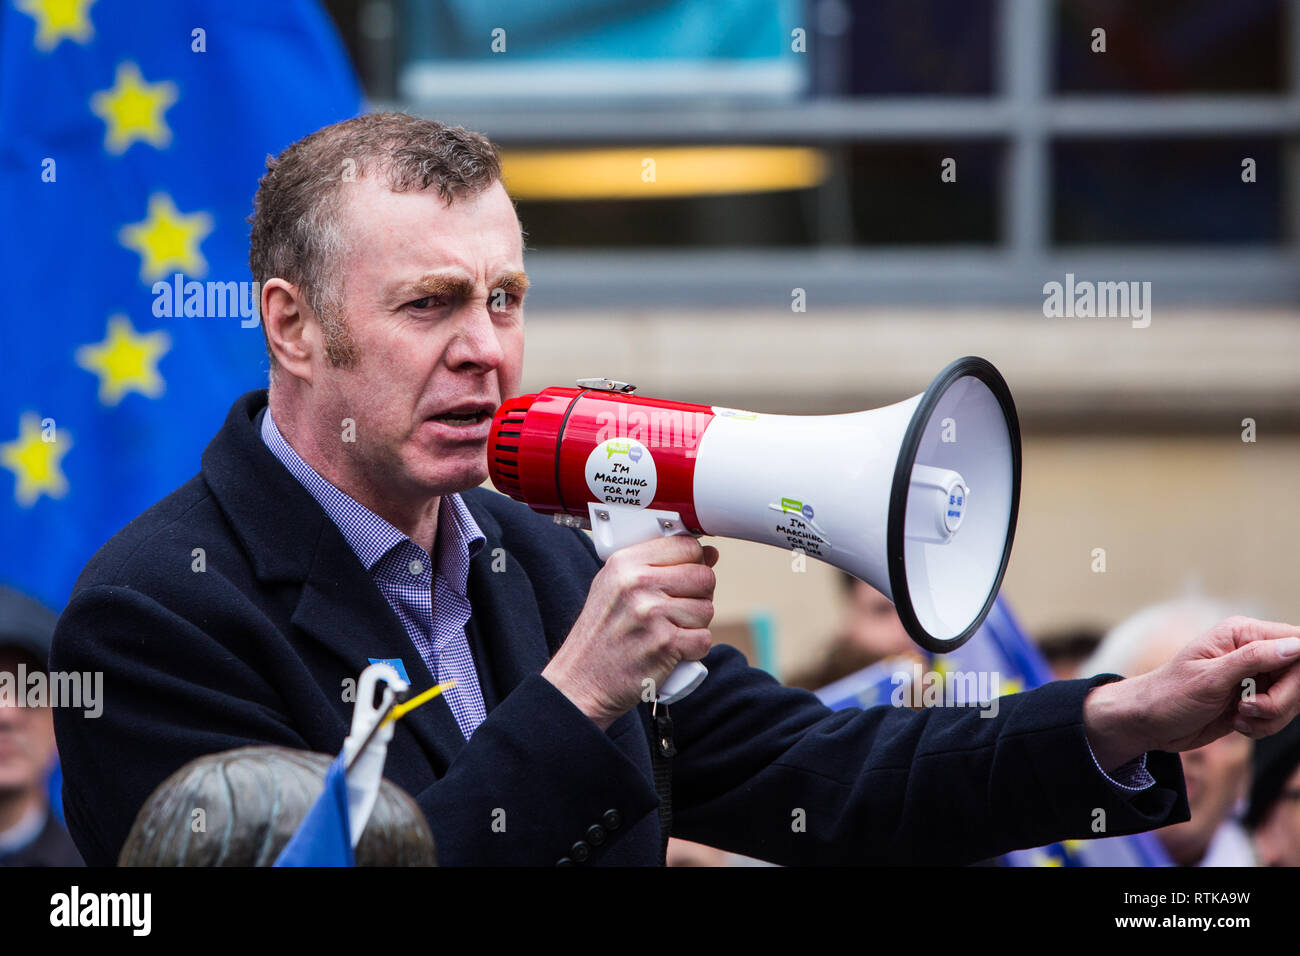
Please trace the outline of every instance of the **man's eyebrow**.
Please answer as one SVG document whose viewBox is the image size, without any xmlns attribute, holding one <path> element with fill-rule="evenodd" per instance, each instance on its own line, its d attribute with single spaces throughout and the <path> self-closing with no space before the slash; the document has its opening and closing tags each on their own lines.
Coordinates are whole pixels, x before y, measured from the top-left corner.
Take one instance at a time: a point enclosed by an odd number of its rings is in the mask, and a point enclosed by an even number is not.
<svg viewBox="0 0 1300 956">
<path fill-rule="evenodd" d="M 467 298 L 473 295 L 474 285 L 472 280 L 462 277 L 431 274 L 400 285 L 395 289 L 391 297 L 391 301 L 399 301 L 403 303 L 428 296 L 442 296 Z"/>
<path fill-rule="evenodd" d="M 509 271 L 498 276 L 491 286 L 492 291 L 499 289 L 509 293 L 522 295 L 529 287 L 529 281 L 525 273 L 518 271 Z"/>
<path fill-rule="evenodd" d="M 475 283 L 466 277 L 430 274 L 396 287 L 391 297 L 392 301 L 404 303 L 416 299 L 428 296 L 440 296 L 462 298 L 471 298 L 475 290 Z M 529 281 L 525 273 L 517 271 L 510 271 L 500 275 L 491 287 L 491 292 L 500 289 L 508 293 L 523 295 L 529 286 Z"/>
</svg>

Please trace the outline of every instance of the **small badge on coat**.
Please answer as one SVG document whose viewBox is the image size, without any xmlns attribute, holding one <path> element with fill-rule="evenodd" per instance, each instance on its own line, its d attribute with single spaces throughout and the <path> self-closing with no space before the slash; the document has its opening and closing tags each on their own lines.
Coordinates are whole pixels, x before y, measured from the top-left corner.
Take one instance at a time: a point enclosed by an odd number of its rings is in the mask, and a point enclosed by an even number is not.
<svg viewBox="0 0 1300 956">
<path fill-rule="evenodd" d="M 385 659 L 381 658 L 367 658 L 370 664 L 382 663 L 387 664 L 393 667 L 401 678 L 404 681 L 409 685 L 411 682 L 403 663 L 400 658 Z"/>
</svg>

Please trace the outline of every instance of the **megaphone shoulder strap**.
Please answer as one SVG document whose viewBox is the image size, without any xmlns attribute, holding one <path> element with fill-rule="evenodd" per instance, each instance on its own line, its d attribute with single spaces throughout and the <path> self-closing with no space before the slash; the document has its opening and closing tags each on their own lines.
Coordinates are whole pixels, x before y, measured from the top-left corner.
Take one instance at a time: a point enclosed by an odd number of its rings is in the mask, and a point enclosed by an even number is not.
<svg viewBox="0 0 1300 956">
<path fill-rule="evenodd" d="M 672 827 L 672 759 L 676 752 L 673 734 L 673 726 L 667 705 L 655 701 L 651 706 L 651 753 L 656 791 L 660 799 L 659 814 L 661 833 L 661 860 L 664 866 L 667 862 L 667 849 Z"/>
</svg>

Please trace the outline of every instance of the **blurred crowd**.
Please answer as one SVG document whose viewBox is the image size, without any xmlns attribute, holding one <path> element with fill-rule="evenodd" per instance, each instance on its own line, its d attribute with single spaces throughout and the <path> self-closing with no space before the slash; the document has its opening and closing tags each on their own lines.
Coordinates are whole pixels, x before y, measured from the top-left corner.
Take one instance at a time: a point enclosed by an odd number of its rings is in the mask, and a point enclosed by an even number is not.
<svg viewBox="0 0 1300 956">
<path fill-rule="evenodd" d="M 1299 718 L 1280 733 L 1256 742 L 1236 732 L 1181 756 L 1192 818 L 1154 832 L 1170 861 L 1176 866 L 1300 866 L 1300 722 Z M 1056 680 L 1087 678 L 1105 672 L 1135 677 L 1159 667 L 1216 622 L 1241 612 L 1241 608 L 1201 597 L 1187 597 L 1145 607 L 1106 632 L 1082 626 L 1046 634 L 1036 641 Z M 920 656 L 889 600 L 872 586 L 842 573 L 843 606 L 839 627 L 813 664 L 785 678 L 786 685 L 816 691 L 889 659 Z M 690 866 L 748 865 L 755 862 L 717 849 L 674 839 L 670 844 L 669 865 Z"/>
<path fill-rule="evenodd" d="M 1155 832 L 1170 860 L 1177 866 L 1300 866 L 1300 718 L 1278 734 L 1256 742 L 1235 732 L 1203 747 L 1181 754 L 1192 819 Z M 46 668 L 56 614 L 13 589 L 0 587 L 0 866 L 79 866 L 82 862 L 60 819 L 56 745 L 50 706 L 28 706 L 20 684 Z M 1134 677 L 1159 667 L 1212 624 L 1241 610 L 1204 597 L 1188 597 L 1146 607 L 1104 633 L 1081 628 L 1046 635 L 1037 643 L 1057 679 L 1075 679 L 1108 672 Z M 868 585 L 844 574 L 841 625 L 816 663 L 784 681 L 789 685 L 814 691 L 887 659 L 917 654 L 889 599 Z M 674 839 L 669 846 L 670 866 L 754 865 L 758 862 L 714 848 Z"/>
<path fill-rule="evenodd" d="M 1300 866 L 1300 722 L 1299 718 L 1280 733 L 1256 742 L 1236 732 L 1181 755 L 1192 819 L 1155 831 L 1169 858 L 1178 866 Z M 1106 632 L 1077 628 L 1044 635 L 1037 643 L 1056 679 L 1069 680 L 1110 672 L 1132 678 L 1158 668 L 1215 623 L 1242 611 L 1239 607 L 1201 597 L 1186 597 L 1145 607 Z M 786 680 L 789 685 L 815 690 L 890 657 L 914 655 L 916 651 L 888 599 L 867 584 L 843 574 L 845 597 L 842 624 L 821 659 L 813 667 Z"/>
</svg>

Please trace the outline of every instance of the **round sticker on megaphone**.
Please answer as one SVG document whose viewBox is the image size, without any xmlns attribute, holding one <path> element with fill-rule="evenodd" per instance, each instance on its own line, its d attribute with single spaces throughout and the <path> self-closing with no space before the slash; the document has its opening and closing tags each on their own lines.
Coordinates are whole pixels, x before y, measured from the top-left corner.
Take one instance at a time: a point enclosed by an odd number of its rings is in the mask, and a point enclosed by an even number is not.
<svg viewBox="0 0 1300 956">
<path fill-rule="evenodd" d="M 586 462 L 585 475 L 589 489 L 598 500 L 611 504 L 628 504 L 642 508 L 648 507 L 654 498 L 657 486 L 657 468 L 649 449 L 637 440 L 629 438 L 613 438 L 600 442 L 591 452 Z"/>
</svg>

